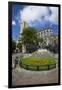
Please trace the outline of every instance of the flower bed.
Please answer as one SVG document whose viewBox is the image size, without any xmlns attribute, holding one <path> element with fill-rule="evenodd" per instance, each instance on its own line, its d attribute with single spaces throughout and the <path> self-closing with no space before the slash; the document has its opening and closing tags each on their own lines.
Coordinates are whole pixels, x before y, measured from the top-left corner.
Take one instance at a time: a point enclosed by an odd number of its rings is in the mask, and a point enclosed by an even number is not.
<svg viewBox="0 0 62 90">
<path fill-rule="evenodd" d="M 28 58 L 24 58 L 21 60 L 20 61 L 20 66 L 28 70 L 33 70 L 37 71 L 44 70 L 49 70 L 55 68 L 56 68 L 56 63 L 55 59 L 51 57 L 41 58 L 37 57 L 39 58 L 35 57 L 30 57 Z"/>
</svg>

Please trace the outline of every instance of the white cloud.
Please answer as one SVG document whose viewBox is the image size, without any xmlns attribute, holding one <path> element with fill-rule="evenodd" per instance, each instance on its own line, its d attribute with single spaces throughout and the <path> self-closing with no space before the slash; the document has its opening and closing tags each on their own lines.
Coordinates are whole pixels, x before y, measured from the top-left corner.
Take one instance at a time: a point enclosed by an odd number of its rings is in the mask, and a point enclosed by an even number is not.
<svg viewBox="0 0 62 90">
<path fill-rule="evenodd" d="M 14 27 L 16 24 L 16 23 L 13 19 L 12 24 Z"/>
<path fill-rule="evenodd" d="M 49 20 L 49 21 L 57 24 L 58 22 L 58 8 L 56 7 L 52 7 L 38 6 L 29 6 L 25 7 L 22 11 L 20 11 L 22 21 L 26 21 L 28 23 L 36 21 Z M 51 14 L 48 13 L 51 11 Z"/>
<path fill-rule="evenodd" d="M 58 7 L 50 7 L 50 9 L 52 12 L 52 14 L 49 18 L 49 20 L 55 23 L 58 23 Z"/>
</svg>

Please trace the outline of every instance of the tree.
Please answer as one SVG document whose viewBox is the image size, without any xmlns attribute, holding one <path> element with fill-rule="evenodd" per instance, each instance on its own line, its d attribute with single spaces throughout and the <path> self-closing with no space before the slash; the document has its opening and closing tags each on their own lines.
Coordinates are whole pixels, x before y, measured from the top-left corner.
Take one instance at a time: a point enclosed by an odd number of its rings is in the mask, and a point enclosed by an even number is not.
<svg viewBox="0 0 62 90">
<path fill-rule="evenodd" d="M 16 43 L 13 39 L 12 42 L 12 51 L 13 53 L 16 48 Z"/>
<path fill-rule="evenodd" d="M 29 28 L 24 28 L 22 35 L 22 43 L 27 44 L 32 44 L 36 43 L 37 37 L 37 33 L 35 29 L 31 27 L 27 27 Z"/>
<path fill-rule="evenodd" d="M 38 38 L 37 40 L 37 32 L 34 28 L 30 27 L 26 28 L 24 28 L 21 39 L 22 43 L 23 44 L 27 47 L 26 48 L 28 51 L 29 53 L 29 49 L 31 53 L 32 49 L 33 51 L 35 47 L 36 48 Z"/>
<path fill-rule="evenodd" d="M 22 50 L 22 43 L 19 42 L 17 45 L 17 49 L 18 47 L 21 52 Z"/>
<path fill-rule="evenodd" d="M 38 38 L 38 42 L 42 43 L 43 42 L 43 38 Z"/>
</svg>

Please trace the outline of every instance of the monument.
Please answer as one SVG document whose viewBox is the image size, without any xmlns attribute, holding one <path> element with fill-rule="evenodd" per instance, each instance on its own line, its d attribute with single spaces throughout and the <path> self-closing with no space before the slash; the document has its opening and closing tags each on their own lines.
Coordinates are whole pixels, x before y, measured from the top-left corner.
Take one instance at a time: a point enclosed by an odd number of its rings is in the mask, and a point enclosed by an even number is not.
<svg viewBox="0 0 62 90">
<path fill-rule="evenodd" d="M 26 29 L 28 26 L 28 24 L 24 21 L 22 21 L 20 25 L 20 37 L 21 39 L 21 35 L 25 27 Z M 23 43 L 22 45 L 22 53 L 25 53 L 26 51 L 26 47 Z"/>
</svg>

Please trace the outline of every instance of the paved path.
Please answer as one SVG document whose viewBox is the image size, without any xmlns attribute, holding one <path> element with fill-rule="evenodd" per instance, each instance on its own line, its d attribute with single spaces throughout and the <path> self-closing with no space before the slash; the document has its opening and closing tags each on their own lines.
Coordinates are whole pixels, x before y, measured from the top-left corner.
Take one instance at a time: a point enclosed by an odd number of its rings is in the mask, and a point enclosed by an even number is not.
<svg viewBox="0 0 62 90">
<path fill-rule="evenodd" d="M 53 83 L 57 83 L 58 81 L 58 69 L 56 65 L 56 69 L 54 69 L 47 71 L 32 71 L 26 70 L 22 68 L 21 68 L 18 66 L 17 68 L 12 70 L 12 83 L 13 87 L 15 85 L 26 85 L 39 84 Z M 13 63 L 15 57 L 18 56 L 18 57 L 21 56 L 21 53 L 13 55 L 12 60 Z"/>
<path fill-rule="evenodd" d="M 46 71 L 31 71 L 23 69 L 18 67 L 19 68 L 13 69 L 12 76 L 12 85 L 28 85 L 32 84 L 30 85 L 34 84 L 38 84 L 51 83 L 57 83 L 58 81 L 58 69 L 57 68 L 52 70 Z"/>
</svg>

